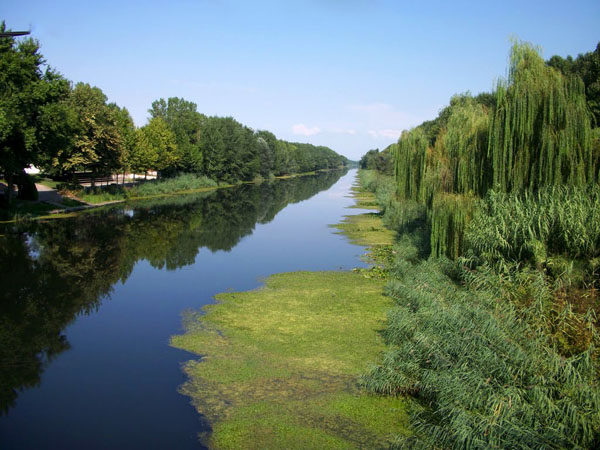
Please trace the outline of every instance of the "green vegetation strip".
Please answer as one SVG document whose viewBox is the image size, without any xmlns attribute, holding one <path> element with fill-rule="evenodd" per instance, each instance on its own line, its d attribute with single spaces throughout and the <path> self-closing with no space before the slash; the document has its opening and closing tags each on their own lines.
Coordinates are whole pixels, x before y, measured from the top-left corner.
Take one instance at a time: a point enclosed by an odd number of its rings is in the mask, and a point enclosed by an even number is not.
<svg viewBox="0 0 600 450">
<path fill-rule="evenodd" d="M 190 380 L 182 386 L 181 391 L 192 398 L 192 403 L 211 423 L 213 430 L 206 443 L 214 448 L 382 448 L 388 446 L 397 434 L 407 435 L 407 401 L 401 398 L 390 398 L 368 395 L 357 387 L 357 379 L 378 357 L 384 346 L 379 331 L 383 328 L 387 310 L 392 306 L 390 300 L 382 294 L 384 282 L 353 272 L 297 272 L 269 276 L 263 288 L 249 292 L 218 294 L 218 304 L 206 307 L 203 313 L 189 312 L 186 316 L 186 334 L 172 337 L 173 346 L 202 355 L 202 360 L 188 362 L 184 368 Z M 375 219 L 369 215 L 353 216 L 353 221 L 361 217 L 370 224 Z"/>
</svg>

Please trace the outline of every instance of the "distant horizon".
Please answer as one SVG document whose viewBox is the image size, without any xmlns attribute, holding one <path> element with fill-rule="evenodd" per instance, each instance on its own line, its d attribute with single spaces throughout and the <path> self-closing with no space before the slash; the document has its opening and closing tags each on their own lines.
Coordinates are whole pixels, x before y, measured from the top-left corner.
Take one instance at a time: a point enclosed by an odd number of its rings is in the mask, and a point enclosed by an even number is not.
<svg viewBox="0 0 600 450">
<path fill-rule="evenodd" d="M 261 2 L 250 4 L 232 1 L 202 2 L 180 1 L 168 8 L 158 2 L 105 2 L 99 5 L 74 2 L 7 1 L 1 18 L 11 30 L 31 30 L 31 37 L 38 40 L 47 63 L 74 83 L 83 82 L 99 87 L 111 101 L 129 110 L 137 126 L 145 125 L 152 100 L 177 96 L 196 103 L 200 113 L 210 116 L 230 116 L 251 128 L 269 130 L 281 139 L 327 146 L 355 162 L 370 149 L 384 148 L 396 141 L 402 131 L 434 118 L 453 95 L 469 91 L 474 94 L 493 90 L 495 80 L 505 75 L 511 36 L 541 47 L 545 60 L 556 54 L 564 57 L 593 51 L 600 39 L 600 1 L 581 1 L 568 5 L 561 2 L 512 2 L 485 6 L 479 2 L 434 2 L 425 6 L 386 1 Z"/>
</svg>

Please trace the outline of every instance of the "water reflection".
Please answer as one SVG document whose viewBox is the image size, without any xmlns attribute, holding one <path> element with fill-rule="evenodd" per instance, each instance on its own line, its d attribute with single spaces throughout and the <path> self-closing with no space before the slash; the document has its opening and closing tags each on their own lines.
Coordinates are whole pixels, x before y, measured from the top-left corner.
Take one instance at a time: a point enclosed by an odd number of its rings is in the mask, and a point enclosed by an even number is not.
<svg viewBox="0 0 600 450">
<path fill-rule="evenodd" d="M 320 191 L 330 188 L 341 176 L 342 172 L 327 172 L 320 175 L 220 190 L 215 192 L 145 201 L 91 212 L 74 218 L 0 228 L 0 415 L 5 414 L 15 405 L 19 392 L 38 385 L 45 367 L 70 346 L 62 330 L 79 315 L 96 311 L 103 300 L 109 297 L 114 283 L 127 280 L 138 260 L 147 260 L 153 267 L 170 270 L 193 264 L 200 249 L 207 248 L 213 251 L 230 251 L 245 236 L 251 234 L 256 224 L 270 222 L 286 205 L 308 199 Z"/>
</svg>

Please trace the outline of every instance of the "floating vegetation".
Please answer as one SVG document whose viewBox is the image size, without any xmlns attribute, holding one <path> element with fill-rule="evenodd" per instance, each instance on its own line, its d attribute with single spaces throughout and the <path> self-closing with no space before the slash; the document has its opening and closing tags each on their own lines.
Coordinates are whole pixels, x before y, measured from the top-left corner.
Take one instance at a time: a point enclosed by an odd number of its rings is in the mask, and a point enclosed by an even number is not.
<svg viewBox="0 0 600 450">
<path fill-rule="evenodd" d="M 405 399 L 374 396 L 358 388 L 358 379 L 385 347 L 378 331 L 383 327 L 386 311 L 393 303 L 383 295 L 384 275 L 380 266 L 393 260 L 391 246 L 395 233 L 384 228 L 379 214 L 369 213 L 346 217 L 342 227 L 352 240 L 372 247 L 372 257 L 377 264 L 372 268 L 355 272 L 304 272 L 277 274 L 268 278 L 263 288 L 247 292 L 218 294 L 218 304 L 206 307 L 202 313 L 190 312 L 185 317 L 186 334 L 172 337 L 171 345 L 203 356 L 200 360 L 187 362 L 184 369 L 189 379 L 180 389 L 212 426 L 212 433 L 201 437 L 205 444 L 217 448 L 387 448 L 398 435 L 411 435 L 407 426 L 410 401 Z M 374 202 L 374 195 L 355 187 L 355 191 L 366 204 Z"/>
<path fill-rule="evenodd" d="M 191 313 L 186 316 L 186 334 L 172 337 L 172 345 L 202 355 L 202 360 L 188 362 L 184 368 L 189 378 L 180 391 L 192 398 L 192 403 L 209 421 L 213 429 L 212 435 L 203 437 L 215 448 L 376 448 L 388 446 L 395 434 L 406 434 L 406 400 L 373 397 L 357 389 L 357 378 L 383 349 L 383 341 L 377 332 L 382 326 L 386 311 L 391 305 L 390 300 L 382 295 L 383 282 L 350 272 L 300 272 L 275 275 L 267 279 L 265 287 L 254 291 L 217 295 L 218 304 L 206 307 L 205 314 Z"/>
</svg>

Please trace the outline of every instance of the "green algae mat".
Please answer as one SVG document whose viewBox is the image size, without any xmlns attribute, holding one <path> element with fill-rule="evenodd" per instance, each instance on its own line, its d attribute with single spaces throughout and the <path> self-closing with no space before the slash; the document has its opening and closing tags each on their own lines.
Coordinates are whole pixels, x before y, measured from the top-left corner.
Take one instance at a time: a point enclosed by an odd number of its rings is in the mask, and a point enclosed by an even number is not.
<svg viewBox="0 0 600 450">
<path fill-rule="evenodd" d="M 189 380 L 180 388 L 182 393 L 189 396 L 197 410 L 207 418 L 213 431 L 200 439 L 211 448 L 301 449 L 388 448 L 396 435 L 409 433 L 406 399 L 368 395 L 358 387 L 358 378 L 377 361 L 384 346 L 380 333 L 393 302 L 382 294 L 384 281 L 363 276 L 356 272 L 297 272 L 273 275 L 266 280 L 264 287 L 248 292 L 218 294 L 216 304 L 205 307 L 202 313 L 189 311 L 184 319 L 186 334 L 172 337 L 173 346 L 201 355 L 201 359 L 188 362 L 184 368 Z M 345 232 L 355 231 L 352 240 L 373 245 L 390 245 L 394 235 L 382 232 L 381 218 L 373 214 L 346 217 Z"/>
</svg>

